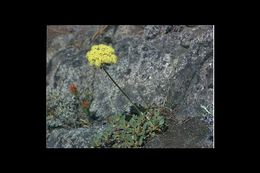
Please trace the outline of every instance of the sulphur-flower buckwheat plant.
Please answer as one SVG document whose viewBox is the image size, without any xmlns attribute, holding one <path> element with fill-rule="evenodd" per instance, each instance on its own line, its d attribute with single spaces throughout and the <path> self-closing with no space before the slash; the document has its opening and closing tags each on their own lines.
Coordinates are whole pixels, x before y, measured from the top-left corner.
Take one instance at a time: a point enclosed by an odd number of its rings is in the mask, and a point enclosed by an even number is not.
<svg viewBox="0 0 260 173">
<path fill-rule="evenodd" d="M 157 133 L 162 132 L 165 128 L 164 117 L 160 115 L 160 112 L 152 109 L 140 111 L 141 109 L 133 103 L 129 97 L 121 88 L 107 71 L 105 67 L 109 64 L 115 64 L 118 60 L 114 50 L 111 46 L 107 46 L 103 44 L 95 45 L 91 47 L 90 51 L 86 53 L 86 57 L 90 65 L 103 70 L 109 78 L 118 88 L 123 94 L 131 103 L 134 106 L 129 109 L 135 108 L 136 112 L 129 116 L 130 118 L 123 114 L 119 114 L 114 116 L 108 119 L 108 126 L 103 132 L 93 136 L 92 141 L 91 147 L 96 148 L 105 148 L 109 147 L 118 148 L 139 148 L 143 146 L 145 142 L 147 142 L 150 137 L 154 137 Z M 89 107 L 88 102 L 83 102 L 81 107 Z"/>
</svg>

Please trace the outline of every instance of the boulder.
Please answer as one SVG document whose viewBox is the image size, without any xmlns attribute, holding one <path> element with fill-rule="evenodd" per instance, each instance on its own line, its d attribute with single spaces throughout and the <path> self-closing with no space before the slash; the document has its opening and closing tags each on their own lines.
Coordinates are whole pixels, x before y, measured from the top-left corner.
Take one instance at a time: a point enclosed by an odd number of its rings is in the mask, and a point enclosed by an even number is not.
<svg viewBox="0 0 260 173">
<path fill-rule="evenodd" d="M 92 45 L 102 43 L 111 45 L 115 50 L 118 57 L 118 63 L 106 67 L 108 72 L 118 84 L 136 104 L 146 107 L 154 105 L 159 106 L 164 106 L 175 110 L 174 118 L 179 122 L 181 122 L 188 118 L 192 118 L 191 124 L 184 124 L 178 128 L 173 124 L 169 123 L 169 129 L 173 129 L 157 137 L 161 142 L 163 137 L 169 139 L 173 136 L 182 133 L 181 129 L 184 129 L 186 125 L 191 131 L 182 131 L 188 134 L 180 139 L 159 143 L 155 141 L 150 141 L 146 146 L 159 147 L 213 147 L 212 137 L 213 133 L 213 91 L 214 87 L 213 78 L 213 26 L 209 25 L 146 25 L 135 26 L 109 25 L 93 39 L 93 36 L 100 26 L 48 26 L 47 45 L 46 89 L 47 99 L 52 98 L 53 92 L 59 97 L 60 103 L 64 108 L 64 110 L 57 110 L 53 118 L 48 119 L 46 124 L 47 134 L 47 147 L 70 147 L 68 148 L 88 147 L 90 138 L 95 130 L 102 129 L 104 123 L 109 116 L 129 111 L 131 104 L 102 70 L 94 68 L 88 64 L 85 55 Z M 90 111 L 96 118 L 93 126 L 84 128 L 74 125 L 76 117 L 86 118 L 75 106 L 75 98 L 69 93 L 68 86 L 73 83 L 77 84 L 80 93 L 85 93 L 87 89 L 92 95 L 90 107 Z M 58 101 L 48 101 L 47 105 L 58 103 Z M 65 142 L 64 138 L 75 142 Z M 52 34 L 55 30 L 59 35 Z M 60 33 L 57 31 L 66 30 Z M 55 123 L 60 125 L 53 126 Z"/>
</svg>

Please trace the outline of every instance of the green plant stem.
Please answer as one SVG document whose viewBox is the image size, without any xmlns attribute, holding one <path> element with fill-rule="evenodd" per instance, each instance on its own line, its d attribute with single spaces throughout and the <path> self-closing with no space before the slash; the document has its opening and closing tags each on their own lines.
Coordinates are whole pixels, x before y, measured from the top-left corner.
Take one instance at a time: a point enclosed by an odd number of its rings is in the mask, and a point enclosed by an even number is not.
<svg viewBox="0 0 260 173">
<path fill-rule="evenodd" d="M 124 95 L 131 103 L 139 113 L 140 115 L 141 113 L 141 112 L 138 108 L 131 100 L 128 96 L 120 87 L 109 74 L 104 68 L 102 68 L 104 71 L 112 81 L 119 89 Z"/>
<path fill-rule="evenodd" d="M 80 100 L 78 91 L 75 95 L 76 99 L 78 103 L 78 105 L 79 107 L 78 106 L 75 116 L 76 114 L 76 120 L 75 119 L 74 124 L 75 128 L 77 128 L 76 122 L 77 122 L 78 118 L 79 109 L 78 109 L 80 106 Z"/>
</svg>

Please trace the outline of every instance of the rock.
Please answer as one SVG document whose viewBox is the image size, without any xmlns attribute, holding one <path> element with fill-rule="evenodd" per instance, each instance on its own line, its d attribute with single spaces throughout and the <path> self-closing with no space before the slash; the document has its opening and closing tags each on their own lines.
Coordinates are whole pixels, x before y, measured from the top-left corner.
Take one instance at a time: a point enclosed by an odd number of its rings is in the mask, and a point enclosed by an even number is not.
<svg viewBox="0 0 260 173">
<path fill-rule="evenodd" d="M 201 121 L 200 121 L 199 117 L 195 117 L 186 122 L 185 123 L 174 126 L 169 126 L 170 128 L 163 134 L 156 137 L 150 141 L 145 145 L 145 148 L 199 148 L 208 148 L 212 147 L 212 141 L 211 144 L 206 144 L 206 142 L 200 142 L 206 139 L 209 134 L 210 136 L 210 131 L 207 126 L 206 124 Z"/>
<path fill-rule="evenodd" d="M 91 138 L 94 134 L 99 133 L 101 132 L 102 128 L 97 128 L 93 127 L 91 128 L 87 128 L 67 129 L 64 128 L 56 129 L 47 134 L 47 148 L 90 148 L 91 146 L 91 142 L 90 144 Z"/>
<path fill-rule="evenodd" d="M 188 144 L 184 141 L 178 145 L 173 144 L 168 146 L 177 147 L 204 147 L 202 146 L 212 147 L 213 144 L 207 140 L 213 131 L 213 26 L 205 25 L 197 25 L 192 27 L 188 27 L 184 25 L 136 26 L 120 26 L 111 26 L 102 34 L 94 40 L 91 39 L 98 27 L 99 26 L 65 26 L 71 29 L 70 33 L 65 34 L 50 38 L 47 53 L 47 72 L 46 77 L 47 97 L 51 90 L 55 90 L 59 92 L 60 100 L 70 100 L 65 98 L 72 97 L 68 90 L 68 86 L 72 83 L 77 84 L 79 91 L 84 93 L 86 89 L 92 91 L 93 99 L 90 105 L 90 111 L 97 117 L 97 121 L 101 124 L 111 115 L 125 112 L 130 110 L 131 105 L 118 89 L 102 70 L 91 67 L 87 62 L 85 55 L 93 44 L 104 43 L 112 45 L 114 48 L 118 57 L 118 63 L 108 66 L 107 70 L 118 84 L 129 96 L 134 102 L 144 107 L 152 105 L 166 106 L 176 110 L 176 117 L 177 121 L 181 121 L 189 117 L 200 117 L 195 123 L 194 128 L 203 129 L 209 129 L 209 131 L 202 134 L 195 142 Z M 93 131 L 92 127 L 86 128 L 79 127 L 73 128 L 74 119 L 79 116 L 84 118 L 83 114 L 76 111 L 68 111 L 72 114 L 65 120 L 66 115 L 61 113 L 54 119 L 48 120 L 46 124 L 52 125 L 56 123 L 58 127 L 48 129 L 47 138 L 47 147 L 87 147 L 91 134 L 86 131 Z M 83 141 L 70 144 L 65 143 L 60 139 L 65 136 L 69 138 L 74 134 Z M 64 105 L 73 105 L 73 98 Z M 168 132 L 170 136 L 175 134 L 175 132 Z M 194 139 L 198 133 L 192 133 Z M 210 120 L 205 121 L 202 117 L 206 117 Z M 97 124 L 96 129 L 101 128 Z M 64 128 L 69 125 L 69 129 Z M 159 146 L 152 145 L 154 148 Z"/>
</svg>

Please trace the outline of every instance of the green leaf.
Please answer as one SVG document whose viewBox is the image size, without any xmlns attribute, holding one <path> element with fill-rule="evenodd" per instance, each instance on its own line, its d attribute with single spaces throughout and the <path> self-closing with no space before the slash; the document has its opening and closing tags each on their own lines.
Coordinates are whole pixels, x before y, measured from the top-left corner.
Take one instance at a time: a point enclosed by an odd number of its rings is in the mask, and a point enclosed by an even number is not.
<svg viewBox="0 0 260 173">
<path fill-rule="evenodd" d="M 144 123 L 143 127 L 143 131 L 145 131 L 149 125 L 149 121 L 148 121 Z"/>
<path fill-rule="evenodd" d="M 132 139 L 133 141 L 132 136 L 131 134 L 127 134 L 125 135 L 126 141 L 131 141 Z"/>
<path fill-rule="evenodd" d="M 143 143 L 144 136 L 141 136 L 139 139 L 139 145 L 141 146 Z"/>
<path fill-rule="evenodd" d="M 156 117 L 154 117 L 150 120 L 152 124 L 156 124 L 157 120 Z"/>
<path fill-rule="evenodd" d="M 157 117 L 161 114 L 159 113 L 161 112 L 157 111 L 153 113 L 155 114 L 154 115 Z"/>
<path fill-rule="evenodd" d="M 160 126 L 164 124 L 164 119 L 161 119 L 159 123 Z"/>
<path fill-rule="evenodd" d="M 137 124 L 134 117 L 132 117 L 129 122 L 130 127 L 131 127 L 135 128 L 137 125 Z"/>
</svg>

